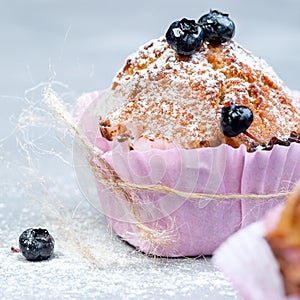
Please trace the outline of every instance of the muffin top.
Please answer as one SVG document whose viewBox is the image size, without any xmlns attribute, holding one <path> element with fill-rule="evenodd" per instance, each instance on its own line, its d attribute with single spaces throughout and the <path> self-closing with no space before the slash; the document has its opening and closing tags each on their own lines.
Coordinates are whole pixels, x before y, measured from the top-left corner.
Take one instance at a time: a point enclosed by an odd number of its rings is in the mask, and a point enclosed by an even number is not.
<svg viewBox="0 0 300 300">
<path fill-rule="evenodd" d="M 221 109 L 233 104 L 247 106 L 253 113 L 253 121 L 248 130 L 252 136 L 257 137 L 266 146 L 272 138 L 287 139 L 292 131 L 298 133 L 300 122 L 299 112 L 294 106 L 295 98 L 265 61 L 254 56 L 233 40 L 217 45 L 205 43 L 191 55 L 187 56 L 177 54 L 168 44 L 164 36 L 149 42 L 127 58 L 125 65 L 113 80 L 111 91 L 114 98 L 122 99 L 121 104 L 108 113 L 105 119 L 100 119 L 100 128 L 102 135 L 109 140 L 113 140 L 117 137 L 122 141 L 124 137 L 131 137 L 132 124 L 138 128 L 134 138 L 145 138 L 151 141 L 162 140 L 175 143 L 184 148 L 190 149 L 204 147 L 213 147 L 225 143 L 237 148 L 243 143 L 250 152 L 260 145 L 255 141 L 243 133 L 233 137 L 225 136 L 220 125 Z"/>
</svg>

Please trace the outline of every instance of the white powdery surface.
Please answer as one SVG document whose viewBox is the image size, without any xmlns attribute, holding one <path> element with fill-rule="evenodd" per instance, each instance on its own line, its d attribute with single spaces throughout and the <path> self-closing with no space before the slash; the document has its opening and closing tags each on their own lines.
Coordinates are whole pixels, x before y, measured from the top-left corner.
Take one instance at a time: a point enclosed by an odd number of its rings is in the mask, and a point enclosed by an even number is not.
<svg viewBox="0 0 300 300">
<path fill-rule="evenodd" d="M 217 270 L 213 268 L 209 258 L 167 259 L 148 257 L 138 252 L 118 239 L 107 227 L 105 220 L 99 213 L 84 203 L 77 207 L 76 215 L 72 215 L 72 229 L 65 230 L 66 226 L 54 218 L 42 217 L 38 211 L 34 211 L 30 208 L 26 208 L 21 211 L 20 217 L 16 218 L 16 212 L 8 210 L 9 205 L 0 204 L 0 212 L 2 216 L 0 231 L 1 243 L 0 251 L 1 271 L 0 283 L 1 287 L 0 294 L 0 299 L 154 299 L 195 299 L 199 297 L 203 299 L 238 299 L 230 285 Z M 18 246 L 18 238 L 21 232 L 33 223 L 46 227 L 55 238 L 55 254 L 51 260 L 39 262 L 28 262 L 21 254 L 10 252 L 10 246 Z M 64 209 L 64 219 L 68 219 L 68 210 Z M 81 239 L 82 245 L 76 244 L 76 238 Z"/>
</svg>

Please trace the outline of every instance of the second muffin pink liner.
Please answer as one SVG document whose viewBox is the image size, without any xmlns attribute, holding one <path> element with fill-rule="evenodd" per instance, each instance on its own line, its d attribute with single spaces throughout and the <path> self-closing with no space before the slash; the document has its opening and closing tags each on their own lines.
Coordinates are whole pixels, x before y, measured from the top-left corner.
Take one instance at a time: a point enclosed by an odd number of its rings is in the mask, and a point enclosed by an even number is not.
<svg viewBox="0 0 300 300">
<path fill-rule="evenodd" d="M 168 150 L 159 143 L 146 143 L 137 150 L 128 151 L 127 143 L 109 142 L 100 135 L 98 125 L 99 109 L 107 99 L 107 91 L 83 95 L 79 101 L 80 111 L 78 124 L 92 143 L 104 152 L 103 157 L 122 181 L 137 184 L 137 188 L 130 187 L 125 190 L 132 195 L 130 200 L 110 186 L 99 181 L 96 182 L 100 201 L 108 222 L 117 235 L 141 251 L 150 254 L 169 257 L 211 255 L 220 244 L 238 230 L 258 220 L 271 208 L 284 201 L 284 197 L 276 197 L 269 199 L 244 199 L 250 194 L 265 195 L 290 191 L 300 177 L 300 144 L 293 143 L 288 147 L 276 145 L 271 151 L 257 151 L 249 154 L 244 146 L 235 149 L 227 145 L 223 145 L 213 148 L 206 148 L 187 150 L 171 145 Z M 174 193 L 151 190 L 142 188 L 151 186 L 164 186 L 187 194 L 183 196 Z M 188 197 L 189 193 L 205 193 L 213 196 L 194 198 Z M 231 199 L 231 194 L 236 195 Z"/>
<path fill-rule="evenodd" d="M 280 205 L 267 212 L 263 219 L 248 226 L 233 235 L 222 244 L 215 252 L 213 258 L 214 263 L 225 275 L 232 283 L 244 300 L 263 300 L 267 299 L 278 300 L 299 300 L 300 297 L 295 295 L 286 296 L 282 274 L 277 261 L 269 245 L 265 239 L 266 234 L 276 226 L 284 208 L 284 205 Z"/>
</svg>

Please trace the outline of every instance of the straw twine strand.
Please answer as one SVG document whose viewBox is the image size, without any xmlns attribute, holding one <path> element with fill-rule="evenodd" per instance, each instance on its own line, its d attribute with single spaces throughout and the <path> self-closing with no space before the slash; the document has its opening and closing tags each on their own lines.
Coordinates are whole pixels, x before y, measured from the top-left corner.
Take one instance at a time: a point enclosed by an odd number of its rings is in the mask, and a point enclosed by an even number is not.
<svg viewBox="0 0 300 300">
<path fill-rule="evenodd" d="M 110 184 L 113 190 L 118 193 L 121 194 L 130 205 L 131 214 L 136 222 L 135 226 L 140 234 L 142 235 L 144 240 L 149 242 L 149 244 L 156 248 L 158 246 L 172 248 L 173 246 L 170 240 L 163 237 L 166 233 L 165 229 L 162 233 L 158 228 L 153 229 L 144 224 L 141 218 L 137 207 L 134 200 L 136 196 L 135 192 L 130 190 L 131 187 L 121 180 L 113 168 L 102 158 L 103 152 L 99 149 L 93 146 L 87 138 L 76 125 L 73 119 L 55 93 L 48 87 L 45 92 L 44 97 L 46 103 L 53 112 L 56 118 L 65 124 L 72 136 L 77 136 L 85 149 L 89 155 L 88 160 L 91 167 L 96 178 L 97 179 L 104 183 Z"/>
</svg>

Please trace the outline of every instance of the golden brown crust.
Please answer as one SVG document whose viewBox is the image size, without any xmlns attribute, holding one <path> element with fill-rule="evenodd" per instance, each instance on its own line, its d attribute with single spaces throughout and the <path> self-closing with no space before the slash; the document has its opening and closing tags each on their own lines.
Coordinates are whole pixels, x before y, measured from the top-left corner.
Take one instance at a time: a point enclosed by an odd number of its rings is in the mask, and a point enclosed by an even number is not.
<svg viewBox="0 0 300 300">
<path fill-rule="evenodd" d="M 115 78 L 112 85 L 112 92 L 114 96 L 123 98 L 123 104 L 108 114 L 106 119 L 111 121 L 114 134 L 108 137 L 112 139 L 119 134 L 116 128 L 117 124 L 135 123 L 142 124 L 143 129 L 141 136 L 151 139 L 163 139 L 171 142 L 175 142 L 186 148 L 216 146 L 224 142 L 236 148 L 244 143 L 248 148 L 252 147 L 253 141 L 242 134 L 233 138 L 224 138 L 219 126 L 220 112 L 222 107 L 231 103 L 248 106 L 254 112 L 254 120 L 248 131 L 266 143 L 274 136 L 281 138 L 287 137 L 291 131 L 299 131 L 300 119 L 298 111 L 293 107 L 293 97 L 269 66 L 263 61 L 253 56 L 233 41 L 216 47 L 205 44 L 201 50 L 189 57 L 178 56 L 168 45 L 163 37 L 150 42 L 128 58 L 124 67 Z"/>
</svg>

